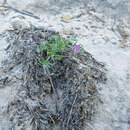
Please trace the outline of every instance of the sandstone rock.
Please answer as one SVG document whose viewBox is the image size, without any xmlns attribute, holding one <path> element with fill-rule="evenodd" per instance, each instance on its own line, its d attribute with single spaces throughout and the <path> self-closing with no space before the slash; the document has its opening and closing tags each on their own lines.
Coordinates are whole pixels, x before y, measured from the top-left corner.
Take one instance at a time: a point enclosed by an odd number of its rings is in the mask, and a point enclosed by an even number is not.
<svg viewBox="0 0 130 130">
<path fill-rule="evenodd" d="M 68 23 L 70 22 L 71 18 L 70 16 L 63 16 L 62 19 L 63 22 Z"/>
</svg>

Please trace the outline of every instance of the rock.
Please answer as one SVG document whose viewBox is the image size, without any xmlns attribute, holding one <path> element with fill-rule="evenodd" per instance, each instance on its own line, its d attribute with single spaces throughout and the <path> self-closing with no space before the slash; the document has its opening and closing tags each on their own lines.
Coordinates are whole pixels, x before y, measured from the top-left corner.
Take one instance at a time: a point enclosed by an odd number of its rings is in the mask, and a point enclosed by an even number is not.
<svg viewBox="0 0 130 130">
<path fill-rule="evenodd" d="M 60 32 L 66 35 L 73 35 L 75 33 L 70 29 L 65 29 Z"/>
<path fill-rule="evenodd" d="M 130 43 L 125 41 L 121 41 L 123 42 L 120 42 L 120 47 L 125 48 L 126 47 L 130 47 Z"/>
<path fill-rule="evenodd" d="M 63 22 L 68 23 L 70 22 L 71 18 L 70 16 L 63 16 L 62 19 Z"/>
</svg>

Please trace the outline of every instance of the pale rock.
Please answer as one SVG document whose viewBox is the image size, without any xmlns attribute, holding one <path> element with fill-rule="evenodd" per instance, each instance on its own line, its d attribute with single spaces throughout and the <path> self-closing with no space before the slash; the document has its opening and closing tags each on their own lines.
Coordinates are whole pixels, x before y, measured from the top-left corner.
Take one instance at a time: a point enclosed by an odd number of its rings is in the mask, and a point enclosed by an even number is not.
<svg viewBox="0 0 130 130">
<path fill-rule="evenodd" d="M 71 18 L 70 16 L 63 16 L 62 19 L 63 22 L 68 23 L 70 22 Z"/>
<path fill-rule="evenodd" d="M 64 30 L 60 31 L 60 34 L 71 35 L 75 34 L 74 33 L 72 29 L 62 29 Z"/>
</svg>

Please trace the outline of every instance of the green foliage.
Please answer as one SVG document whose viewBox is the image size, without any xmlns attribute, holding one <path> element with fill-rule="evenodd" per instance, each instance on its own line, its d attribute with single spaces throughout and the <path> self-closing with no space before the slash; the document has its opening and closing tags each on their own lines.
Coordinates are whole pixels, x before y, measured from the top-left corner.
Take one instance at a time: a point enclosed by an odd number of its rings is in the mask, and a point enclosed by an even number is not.
<svg viewBox="0 0 130 130">
<path fill-rule="evenodd" d="M 52 65 L 51 61 L 53 60 L 53 61 L 57 60 L 61 60 L 64 56 L 63 57 L 63 52 L 69 51 L 68 50 L 68 46 L 70 43 L 70 41 L 68 40 L 63 40 L 60 36 L 57 38 L 51 37 L 49 40 L 50 43 L 48 43 L 40 44 L 40 48 L 39 46 L 38 51 L 39 53 L 43 52 L 47 54 L 47 55 L 44 59 L 44 60 L 38 62 L 44 67 L 51 67 Z"/>
<path fill-rule="evenodd" d="M 40 64 L 44 67 L 48 67 L 48 68 L 52 66 L 52 65 L 49 61 L 50 57 L 47 58 L 47 59 L 39 61 Z"/>
<path fill-rule="evenodd" d="M 78 41 L 76 38 L 76 35 L 72 35 L 71 40 L 74 46 L 75 45 L 76 45 Z"/>
<path fill-rule="evenodd" d="M 85 50 L 84 50 L 82 45 L 80 45 L 80 50 L 79 54 L 82 55 L 84 54 Z"/>
</svg>

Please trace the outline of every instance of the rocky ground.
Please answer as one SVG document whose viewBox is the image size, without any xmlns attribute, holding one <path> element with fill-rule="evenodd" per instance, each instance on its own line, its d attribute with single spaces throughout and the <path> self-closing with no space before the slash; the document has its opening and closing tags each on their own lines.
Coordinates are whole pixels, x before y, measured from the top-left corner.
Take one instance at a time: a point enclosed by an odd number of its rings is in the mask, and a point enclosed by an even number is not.
<svg viewBox="0 0 130 130">
<path fill-rule="evenodd" d="M 64 6 L 60 6 L 65 4 L 62 1 L 54 5 L 55 2 L 50 3 L 53 7 L 48 5 L 49 1 L 38 3 L 30 0 L 27 2 L 24 0 L 22 0 L 20 4 L 18 1 L 13 0 L 8 2 L 10 3 L 8 4 L 20 10 L 14 10 L 14 8 L 0 7 L 0 60 L 1 62 L 8 57 L 7 56 L 5 49 L 8 45 L 5 39 L 6 35 L 4 32 L 6 29 L 10 30 L 16 28 L 25 28 L 31 25 L 39 27 L 39 26 L 43 26 L 49 29 L 57 31 L 61 34 L 66 36 L 67 35 L 71 36 L 74 35 L 77 37 L 78 43 L 82 44 L 84 48 L 92 54 L 97 60 L 105 63 L 108 71 L 107 74 L 108 82 L 104 85 L 99 85 L 98 87 L 102 103 L 99 107 L 97 115 L 94 118 L 91 124 L 89 124 L 88 128 L 94 130 L 130 130 L 130 94 L 130 26 L 127 17 L 123 17 L 121 21 L 113 19 L 113 18 L 101 13 L 94 12 L 93 10 L 88 12 L 84 7 L 84 2 L 78 7 L 79 3 L 77 2 Z M 9 86 L 0 89 L 0 123 L 1 127 L 0 130 L 6 129 L 8 130 L 10 125 L 7 121 L 7 115 L 3 111 L 6 106 L 15 96 L 17 86 Z M 28 16 L 19 12 L 23 9 L 27 11 L 31 12 L 35 15 Z M 1 70 L 1 78 L 2 75 Z"/>
</svg>

